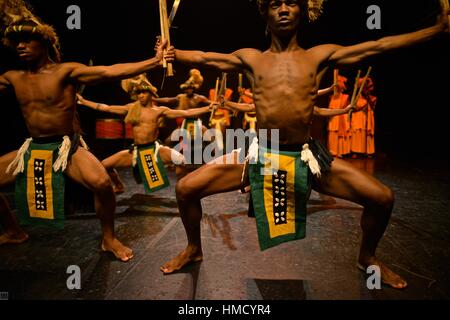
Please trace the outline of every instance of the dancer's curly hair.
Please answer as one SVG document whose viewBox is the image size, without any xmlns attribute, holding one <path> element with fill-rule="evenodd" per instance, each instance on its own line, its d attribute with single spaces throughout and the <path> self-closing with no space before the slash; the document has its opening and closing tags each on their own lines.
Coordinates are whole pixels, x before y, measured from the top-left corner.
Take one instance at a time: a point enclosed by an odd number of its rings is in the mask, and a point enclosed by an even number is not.
<svg viewBox="0 0 450 320">
<path fill-rule="evenodd" d="M 0 26 L 3 44 L 8 47 L 14 47 L 15 40 L 22 34 L 32 34 L 37 36 L 48 44 L 50 58 L 56 62 L 60 62 L 61 58 L 59 39 L 53 27 L 42 22 L 38 17 L 34 15 L 30 6 L 22 0 L 0 0 Z"/>
</svg>

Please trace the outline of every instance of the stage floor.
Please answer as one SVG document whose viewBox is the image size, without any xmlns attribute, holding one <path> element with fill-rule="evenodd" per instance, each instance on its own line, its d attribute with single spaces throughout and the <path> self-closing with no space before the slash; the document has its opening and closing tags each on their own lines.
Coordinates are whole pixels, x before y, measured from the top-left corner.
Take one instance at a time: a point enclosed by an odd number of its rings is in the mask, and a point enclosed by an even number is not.
<svg viewBox="0 0 450 320">
<path fill-rule="evenodd" d="M 186 246 L 186 238 L 178 212 L 174 193 L 175 179 L 171 172 L 172 187 L 150 195 L 144 195 L 143 187 L 135 184 L 128 169 L 120 171 L 127 183 L 127 193 L 118 196 L 116 228 L 118 238 L 135 250 L 135 258 L 127 263 L 118 262 L 109 254 L 100 252 L 100 225 L 92 213 L 67 219 L 65 230 L 59 231 L 38 227 L 26 228 L 31 240 L 23 245 L 0 247 L 0 292 L 9 292 L 9 299 L 120 299 L 245 300 L 362 299 L 450 299 L 450 177 L 448 164 L 394 159 L 381 156 L 374 160 L 352 160 L 354 164 L 373 173 L 396 192 L 396 202 L 391 222 L 378 250 L 378 256 L 408 281 L 409 287 L 404 290 L 396 290 L 383 286 L 381 290 L 367 290 L 366 275 L 355 267 L 360 235 L 359 223 L 362 207 L 349 202 L 313 193 L 308 206 L 307 239 L 283 244 L 263 252 L 259 251 L 254 218 L 247 218 L 248 196 L 233 192 L 209 197 L 203 201 L 204 215 L 202 222 L 204 261 L 190 266 L 175 274 L 165 276 L 158 270 L 162 264 L 180 252 Z M 67 267 L 76 264 L 81 268 L 82 290 L 67 290 Z"/>
</svg>

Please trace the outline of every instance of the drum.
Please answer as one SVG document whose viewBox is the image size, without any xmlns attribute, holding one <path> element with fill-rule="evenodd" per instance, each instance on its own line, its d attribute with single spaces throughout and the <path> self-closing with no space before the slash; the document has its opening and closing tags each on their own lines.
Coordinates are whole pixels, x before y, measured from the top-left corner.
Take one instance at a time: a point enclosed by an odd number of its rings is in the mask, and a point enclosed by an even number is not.
<svg viewBox="0 0 450 320">
<path fill-rule="evenodd" d="M 124 137 L 124 129 L 122 120 L 118 119 L 97 119 L 96 122 L 96 138 L 99 139 L 123 139 Z"/>
</svg>

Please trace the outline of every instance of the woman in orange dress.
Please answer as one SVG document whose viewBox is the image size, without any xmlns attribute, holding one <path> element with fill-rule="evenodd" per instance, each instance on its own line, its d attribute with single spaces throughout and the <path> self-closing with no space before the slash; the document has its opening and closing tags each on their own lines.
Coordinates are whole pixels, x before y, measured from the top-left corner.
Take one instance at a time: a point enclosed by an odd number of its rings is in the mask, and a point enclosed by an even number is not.
<svg viewBox="0 0 450 320">
<path fill-rule="evenodd" d="M 374 110 L 377 102 L 377 98 L 371 94 L 373 92 L 374 88 L 373 80 L 369 77 L 365 86 L 363 89 L 361 97 L 358 100 L 356 104 L 356 109 L 351 120 L 351 151 L 354 157 L 365 155 L 371 157 L 375 155 L 375 123 Z M 362 80 L 360 80 L 361 85 Z"/>
<path fill-rule="evenodd" d="M 344 114 L 342 115 L 336 116 L 329 119 L 328 128 L 328 147 L 331 154 L 340 158 L 350 153 L 350 128 L 348 116 Z M 349 103 L 349 95 L 343 93 L 347 88 L 346 86 L 347 78 L 343 76 L 339 76 L 335 93 L 330 97 L 329 109 L 343 109 L 347 107 Z"/>
</svg>

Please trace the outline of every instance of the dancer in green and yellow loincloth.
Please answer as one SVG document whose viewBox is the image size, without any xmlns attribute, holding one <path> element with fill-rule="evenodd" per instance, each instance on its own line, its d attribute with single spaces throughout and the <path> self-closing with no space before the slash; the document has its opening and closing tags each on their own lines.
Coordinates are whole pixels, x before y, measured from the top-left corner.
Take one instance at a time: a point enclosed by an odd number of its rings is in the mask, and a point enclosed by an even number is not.
<svg viewBox="0 0 450 320">
<path fill-rule="evenodd" d="M 184 164 L 185 160 L 182 154 L 170 148 L 160 145 L 158 141 L 159 129 L 158 123 L 165 118 L 194 118 L 210 111 L 210 106 L 185 110 L 173 110 L 163 106 L 154 106 L 154 99 L 157 98 L 156 89 L 143 74 L 135 78 L 122 81 L 122 86 L 135 102 L 122 106 L 117 106 L 101 104 L 87 100 L 78 94 L 78 103 L 99 111 L 113 113 L 125 116 L 125 122 L 131 124 L 133 129 L 134 143 L 131 150 L 123 150 L 102 161 L 112 180 L 117 192 L 123 192 L 124 186 L 115 168 L 132 167 L 137 171 L 138 182 L 143 182 L 147 193 L 154 192 L 170 185 L 168 180 L 164 164 L 176 164 L 176 174 L 179 178 L 185 174 Z"/>
<path fill-rule="evenodd" d="M 393 192 L 375 178 L 340 159 L 331 159 L 322 146 L 311 140 L 310 131 L 318 86 L 325 73 L 336 66 L 355 64 L 370 56 L 424 42 L 446 32 L 448 28 L 448 10 L 444 10 L 437 24 L 422 30 L 404 35 L 392 36 L 351 46 L 325 44 L 305 50 L 298 45 L 297 38 L 301 19 L 308 17 L 312 20 L 317 18 L 323 1 L 277 0 L 258 0 L 258 7 L 268 26 L 271 36 L 271 46 L 265 53 L 255 49 L 242 49 L 230 54 L 208 52 L 175 50 L 176 61 L 191 65 L 216 68 L 224 72 L 244 72 L 252 82 L 259 129 L 279 132 L 279 150 L 297 153 L 291 159 L 304 162 L 300 167 L 300 179 L 305 176 L 302 169 L 306 164 L 310 172 L 312 188 L 322 193 L 356 202 L 364 206 L 361 222 L 363 235 L 357 265 L 364 269 L 371 265 L 379 265 L 383 282 L 395 288 L 406 288 L 406 281 L 392 271 L 375 256 L 376 249 L 390 219 L 394 201 Z M 201 261 L 203 257 L 200 230 L 200 221 L 202 217 L 201 199 L 214 194 L 240 189 L 243 167 L 237 153 L 233 152 L 183 177 L 177 184 L 177 197 L 188 240 L 187 248 L 160 268 L 163 273 L 171 273 L 192 262 Z M 282 174 L 291 175 L 285 179 L 293 181 L 297 178 L 297 169 L 285 170 L 283 165 L 271 173 L 266 180 L 273 180 L 270 188 L 264 187 L 264 192 L 274 193 L 285 184 L 275 180 Z M 297 226 L 297 220 L 288 218 L 282 223 L 276 224 L 276 210 L 274 210 L 274 218 L 268 221 L 270 228 L 279 229 L 284 237 L 287 228 L 286 224 L 291 225 L 288 232 L 293 233 Z M 299 202 L 302 210 L 306 209 L 296 191 L 297 181 L 292 184 L 292 192 L 284 202 L 295 202 L 295 212 Z M 262 160 L 269 154 L 278 154 L 278 150 L 255 149 L 252 153 Z M 270 201 L 264 206 L 266 213 L 271 205 Z M 269 232 L 270 236 L 279 234 Z"/>
<path fill-rule="evenodd" d="M 21 68 L 8 71 L 0 76 L 0 93 L 9 90 L 14 90 L 31 137 L 19 150 L 0 157 L 0 186 L 14 181 L 14 174 L 27 174 L 27 197 L 22 200 L 26 202 L 22 207 L 27 208 L 31 216 L 41 213 L 42 209 L 48 210 L 48 206 L 54 203 L 55 188 L 60 182 L 47 183 L 54 173 L 60 172 L 91 190 L 94 194 L 96 212 L 100 220 L 103 234 L 101 245 L 102 250 L 112 252 L 119 260 L 128 261 L 134 256 L 132 250 L 124 245 L 115 237 L 114 228 L 115 198 L 109 176 L 100 162 L 87 149 L 78 147 L 75 124 L 76 100 L 76 87 L 83 84 L 87 85 L 104 81 L 128 78 L 161 66 L 164 55 L 165 43 L 159 46 L 155 56 L 147 60 L 141 62 L 108 66 L 95 66 L 89 67 L 79 63 L 60 61 L 59 40 L 53 28 L 43 23 L 27 9 L 22 0 L 2 0 L 0 4 L 0 19 L 6 28 L 3 40 L 6 45 L 15 50 L 21 62 Z M 0 237 L 0 243 L 15 243 L 17 239 L 25 239 L 24 232 L 13 222 L 12 213 L 2 204 L 0 214 L 6 226 L 5 234 Z M 53 144 L 52 149 L 57 151 L 57 157 L 45 146 L 42 154 L 31 151 L 47 143 Z M 173 50 L 168 50 L 166 55 L 169 59 L 173 54 Z M 48 211 L 41 217 L 45 219 L 51 216 Z M 10 171 L 5 172 L 11 160 Z M 41 194 L 46 200 L 43 204 Z"/>
</svg>

